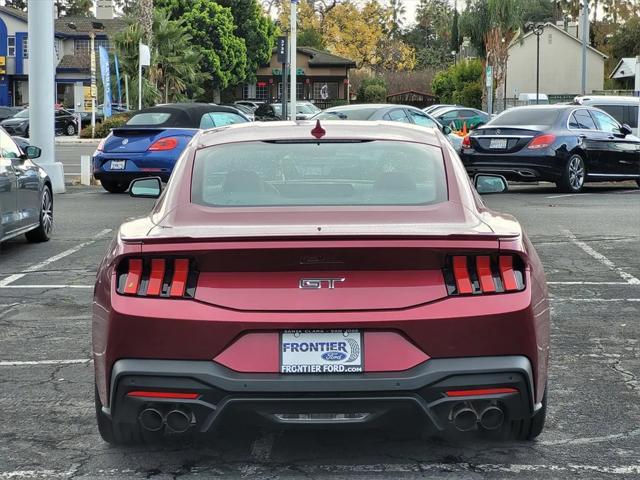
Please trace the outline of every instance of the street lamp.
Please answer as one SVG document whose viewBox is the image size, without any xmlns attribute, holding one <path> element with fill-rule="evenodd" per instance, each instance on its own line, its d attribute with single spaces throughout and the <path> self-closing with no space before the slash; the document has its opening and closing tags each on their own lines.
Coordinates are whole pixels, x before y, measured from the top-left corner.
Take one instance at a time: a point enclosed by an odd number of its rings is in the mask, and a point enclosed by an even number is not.
<svg viewBox="0 0 640 480">
<path fill-rule="evenodd" d="M 540 37 L 544 31 L 544 24 L 539 23 L 534 26 L 533 30 L 534 36 L 535 34 L 537 38 L 536 57 L 536 105 L 540 104 L 539 103 L 539 80 L 540 58 Z"/>
<path fill-rule="evenodd" d="M 454 62 L 454 66 L 457 65 L 457 53 L 454 49 L 453 51 L 452 49 L 451 54 L 453 56 Z"/>
</svg>

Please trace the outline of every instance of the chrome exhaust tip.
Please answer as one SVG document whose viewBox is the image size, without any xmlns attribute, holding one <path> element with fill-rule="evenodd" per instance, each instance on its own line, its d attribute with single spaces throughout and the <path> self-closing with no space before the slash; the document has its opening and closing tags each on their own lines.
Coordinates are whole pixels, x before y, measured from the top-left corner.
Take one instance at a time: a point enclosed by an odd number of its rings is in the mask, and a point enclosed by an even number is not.
<svg viewBox="0 0 640 480">
<path fill-rule="evenodd" d="M 169 428 L 172 432 L 178 433 L 182 433 L 186 432 L 189 428 L 191 424 L 191 416 L 182 410 L 175 409 L 168 412 L 166 418 L 166 423 Z"/>
<path fill-rule="evenodd" d="M 161 412 L 154 408 L 145 408 L 140 414 L 138 418 L 141 425 L 145 430 L 149 431 L 154 432 L 158 431 L 162 429 L 164 424 L 164 420 L 163 416 Z"/>
<path fill-rule="evenodd" d="M 501 427 L 504 421 L 504 413 L 502 409 L 496 406 L 489 406 L 482 411 L 480 415 L 480 424 L 484 429 L 489 430 L 495 430 Z"/>
<path fill-rule="evenodd" d="M 462 406 L 452 411 L 452 418 L 454 427 L 459 431 L 466 432 L 472 430 L 476 425 L 478 421 L 478 417 L 476 413 L 473 409 L 466 406 Z"/>
</svg>

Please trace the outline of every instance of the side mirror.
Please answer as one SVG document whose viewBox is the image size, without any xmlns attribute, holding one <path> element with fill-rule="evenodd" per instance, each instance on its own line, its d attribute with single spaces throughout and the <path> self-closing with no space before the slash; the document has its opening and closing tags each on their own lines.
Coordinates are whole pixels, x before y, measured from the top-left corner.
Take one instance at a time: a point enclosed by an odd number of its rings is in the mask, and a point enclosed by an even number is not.
<svg viewBox="0 0 640 480">
<path fill-rule="evenodd" d="M 452 133 L 452 129 L 448 126 L 446 125 L 442 127 L 442 131 L 444 135 L 448 135 Z"/>
<path fill-rule="evenodd" d="M 36 146 L 33 146 L 29 145 L 24 148 L 24 152 L 27 159 L 35 159 L 40 158 L 42 152 L 40 148 Z"/>
<path fill-rule="evenodd" d="M 502 175 L 484 174 L 477 174 L 474 178 L 474 186 L 479 194 L 483 194 L 502 193 L 508 191 L 508 184 L 506 179 Z"/>
<path fill-rule="evenodd" d="M 158 177 L 149 177 L 145 178 L 139 178 L 132 181 L 129 188 L 130 196 L 140 198 L 158 198 L 162 191 L 162 180 Z"/>
<path fill-rule="evenodd" d="M 624 136 L 632 134 L 632 130 L 630 126 L 627 124 L 622 124 L 620 128 L 620 133 Z"/>
</svg>

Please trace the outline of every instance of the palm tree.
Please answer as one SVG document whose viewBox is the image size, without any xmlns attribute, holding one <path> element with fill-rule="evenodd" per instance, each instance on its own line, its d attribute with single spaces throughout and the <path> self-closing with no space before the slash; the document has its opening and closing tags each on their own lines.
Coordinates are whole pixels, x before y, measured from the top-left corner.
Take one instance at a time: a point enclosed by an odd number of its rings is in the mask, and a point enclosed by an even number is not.
<svg viewBox="0 0 640 480">
<path fill-rule="evenodd" d="M 140 23 L 142 27 L 143 37 L 143 41 L 147 43 L 147 44 L 151 44 L 153 39 L 153 17 L 154 7 L 153 0 L 139 0 L 138 9 L 138 16 Z"/>
</svg>

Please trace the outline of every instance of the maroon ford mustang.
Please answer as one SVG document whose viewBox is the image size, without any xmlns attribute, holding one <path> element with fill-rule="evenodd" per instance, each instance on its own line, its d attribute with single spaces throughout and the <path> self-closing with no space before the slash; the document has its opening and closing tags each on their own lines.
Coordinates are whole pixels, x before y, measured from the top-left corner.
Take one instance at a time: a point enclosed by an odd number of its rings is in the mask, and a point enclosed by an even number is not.
<svg viewBox="0 0 640 480">
<path fill-rule="evenodd" d="M 149 216 L 122 225 L 99 269 L 95 292 L 93 324 L 97 422 L 103 439 L 112 443 L 136 443 L 168 434 L 210 432 L 226 421 L 274 422 L 278 424 L 381 425 L 405 416 L 436 431 L 490 431 L 506 439 L 533 439 L 544 427 L 549 336 L 549 310 L 546 283 L 540 260 L 516 219 L 485 208 L 454 151 L 439 131 L 387 122 L 278 122 L 229 126 L 200 133 L 186 149 L 161 196 L 159 179 L 138 179 L 131 184 L 132 196 L 160 196 Z M 485 176 L 482 188 L 490 189 L 503 179 Z"/>
</svg>

